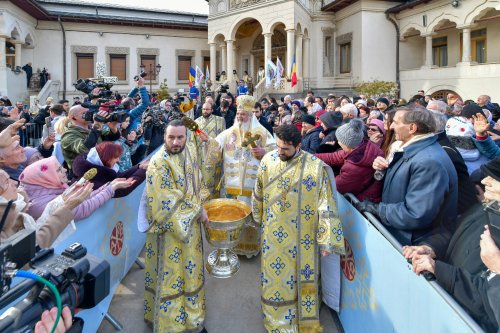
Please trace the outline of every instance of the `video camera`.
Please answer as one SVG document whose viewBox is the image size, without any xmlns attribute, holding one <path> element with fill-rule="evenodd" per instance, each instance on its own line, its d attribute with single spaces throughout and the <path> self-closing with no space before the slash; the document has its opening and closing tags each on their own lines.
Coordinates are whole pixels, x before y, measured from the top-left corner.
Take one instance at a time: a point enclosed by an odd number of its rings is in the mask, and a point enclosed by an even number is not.
<svg viewBox="0 0 500 333">
<path fill-rule="evenodd" d="M 124 112 L 122 107 L 109 103 L 112 98 L 114 98 L 114 94 L 111 89 L 114 83 L 106 82 L 102 79 L 79 79 L 74 85 L 76 89 L 88 95 L 88 101 L 80 104 L 89 110 L 83 116 L 84 120 L 90 122 L 95 121 L 104 123 L 107 122 L 123 122 L 129 116 L 127 112 Z M 100 107 L 104 107 L 111 113 L 110 117 L 103 117 L 99 115 L 93 115 L 98 112 Z M 97 99 L 96 103 L 89 102 L 90 100 L 94 100 Z M 144 78 L 145 73 L 139 74 Z"/>
<path fill-rule="evenodd" d="M 35 250 L 35 230 L 22 230 L 4 242 L 0 246 L 0 310 L 2 310 L 32 289 L 27 297 L 3 313 L 0 317 L 0 332 L 23 332 L 32 329 L 41 316 L 42 312 L 55 306 L 55 297 L 47 287 L 33 280 L 25 280 L 9 290 L 11 281 L 18 269 L 29 263 L 31 267 L 30 271 L 35 274 L 41 276 L 55 285 L 61 296 L 62 305 L 68 305 L 74 315 L 76 308 L 88 309 L 94 307 L 108 295 L 110 290 L 110 266 L 107 261 L 87 254 L 86 248 L 78 243 L 71 244 L 61 255 L 54 255 L 53 249 L 43 249 L 37 252 Z"/>
<path fill-rule="evenodd" d="M 221 94 L 222 93 L 227 93 L 229 89 L 229 85 L 226 84 L 224 85 L 225 84 L 221 85 L 219 90 Z"/>
</svg>

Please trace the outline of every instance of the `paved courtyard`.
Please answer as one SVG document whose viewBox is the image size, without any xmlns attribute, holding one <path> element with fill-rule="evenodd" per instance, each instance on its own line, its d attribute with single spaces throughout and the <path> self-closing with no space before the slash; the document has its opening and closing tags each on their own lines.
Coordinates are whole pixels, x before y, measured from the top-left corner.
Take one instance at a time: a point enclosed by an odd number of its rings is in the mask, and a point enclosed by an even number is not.
<svg viewBox="0 0 500 333">
<path fill-rule="evenodd" d="M 260 269 L 260 256 L 253 259 L 241 258 L 241 267 L 236 276 L 228 279 L 218 279 L 206 275 L 206 293 L 207 301 L 206 328 L 211 333 L 265 333 L 261 318 L 259 273 Z M 117 289 L 108 312 L 124 326 L 123 332 L 153 332 L 143 321 L 143 304 L 144 286 L 143 271 L 135 264 Z M 324 333 L 334 333 L 341 332 L 327 307 L 323 304 L 320 315 L 321 322 L 324 327 Z M 99 329 L 98 333 L 115 332 L 114 328 L 104 319 Z M 205 254 L 205 258 L 212 249 L 209 245 L 205 244 L 207 250 Z M 140 260 L 144 263 L 144 255 L 141 254 Z"/>
</svg>

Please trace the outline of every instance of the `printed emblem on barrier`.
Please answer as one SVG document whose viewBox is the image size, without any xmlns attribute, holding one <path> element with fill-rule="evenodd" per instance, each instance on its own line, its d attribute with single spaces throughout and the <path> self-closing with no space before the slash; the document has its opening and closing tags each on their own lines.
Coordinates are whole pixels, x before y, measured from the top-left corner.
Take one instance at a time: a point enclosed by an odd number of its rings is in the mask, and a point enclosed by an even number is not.
<svg viewBox="0 0 500 333">
<path fill-rule="evenodd" d="M 111 253 L 115 256 L 119 255 L 121 251 L 123 246 L 124 234 L 124 226 L 122 222 L 118 221 L 115 225 L 112 232 L 110 239 L 110 249 Z"/>
<path fill-rule="evenodd" d="M 356 268 L 354 256 L 352 249 L 346 237 L 344 237 L 345 244 L 346 254 L 345 256 L 340 256 L 341 262 L 341 267 L 344 275 L 349 281 L 353 281 L 355 278 L 356 272 Z"/>
</svg>

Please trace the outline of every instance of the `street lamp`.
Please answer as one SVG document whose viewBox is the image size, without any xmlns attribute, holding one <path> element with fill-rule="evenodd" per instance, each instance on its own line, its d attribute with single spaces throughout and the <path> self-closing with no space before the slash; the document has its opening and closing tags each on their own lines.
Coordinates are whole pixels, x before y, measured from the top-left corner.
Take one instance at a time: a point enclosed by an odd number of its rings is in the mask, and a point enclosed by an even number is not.
<svg viewBox="0 0 500 333">
<path fill-rule="evenodd" d="M 148 71 L 145 71 L 146 66 L 145 68 L 144 64 L 141 63 L 140 68 L 141 72 L 146 72 L 149 77 L 149 81 L 150 93 L 152 93 L 152 85 L 153 75 L 154 73 L 156 77 L 157 76 L 161 70 L 161 67 L 163 67 L 159 64 L 157 64 L 154 68 L 152 63 L 149 63 L 149 67 Z"/>
</svg>

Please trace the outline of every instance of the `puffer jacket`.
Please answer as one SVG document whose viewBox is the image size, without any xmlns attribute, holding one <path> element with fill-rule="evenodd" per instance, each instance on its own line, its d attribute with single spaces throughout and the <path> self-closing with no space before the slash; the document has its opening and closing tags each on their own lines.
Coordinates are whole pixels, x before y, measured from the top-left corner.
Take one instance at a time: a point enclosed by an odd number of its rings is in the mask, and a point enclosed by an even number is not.
<svg viewBox="0 0 500 333">
<path fill-rule="evenodd" d="M 375 171 L 372 167 L 373 162 L 377 156 L 384 156 L 383 151 L 374 143 L 364 138 L 363 142 L 350 153 L 340 150 L 332 153 L 316 154 L 316 156 L 332 167 L 340 167 L 340 173 L 335 177 L 337 189 L 340 193 L 353 193 L 360 201 L 369 200 L 376 203 L 381 202 L 382 187 L 382 183 L 375 180 L 373 176 Z"/>
</svg>

